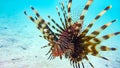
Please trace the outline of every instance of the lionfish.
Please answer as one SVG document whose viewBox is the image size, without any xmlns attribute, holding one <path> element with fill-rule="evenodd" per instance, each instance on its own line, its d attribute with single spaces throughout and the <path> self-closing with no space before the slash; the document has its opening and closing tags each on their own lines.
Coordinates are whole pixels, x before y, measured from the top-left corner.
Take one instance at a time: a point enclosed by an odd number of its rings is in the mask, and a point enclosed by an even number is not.
<svg viewBox="0 0 120 68">
<path fill-rule="evenodd" d="M 117 49 L 115 48 L 114 48 L 99 44 L 103 41 L 107 40 L 112 37 L 117 35 L 120 34 L 120 32 L 116 32 L 111 34 L 103 35 L 102 37 L 98 37 L 97 39 L 96 35 L 97 37 L 100 33 L 102 31 L 112 24 L 113 23 L 117 21 L 115 20 L 113 20 L 104 25 L 97 29 L 96 29 L 88 35 L 87 34 L 96 21 L 107 11 L 111 8 L 111 5 L 106 7 L 106 8 L 101 11 L 88 25 L 87 27 L 82 30 L 82 28 L 84 21 L 85 16 L 89 8 L 93 1 L 94 0 L 88 0 L 85 6 L 80 15 L 79 20 L 78 20 L 74 22 L 72 20 L 71 14 L 71 10 L 72 0 L 69 0 L 67 5 L 67 9 L 66 11 L 65 6 L 63 2 L 59 3 L 61 4 L 61 8 L 63 16 L 62 18 L 60 12 L 57 7 L 56 9 L 58 13 L 59 18 L 62 25 L 59 25 L 54 19 L 49 16 L 47 17 L 56 25 L 51 25 L 51 23 L 44 20 L 40 15 L 37 10 L 33 7 L 31 7 L 32 10 L 35 14 L 36 15 L 35 18 L 31 16 L 27 15 L 26 11 L 24 11 L 24 13 L 30 20 L 36 24 L 38 29 L 42 32 L 43 36 L 41 36 L 49 42 L 47 45 L 48 46 L 43 46 L 43 48 L 49 46 L 50 46 L 50 49 L 47 54 L 50 54 L 49 59 L 52 59 L 56 57 L 60 57 L 61 60 L 63 56 L 66 58 L 68 58 L 70 60 L 70 64 L 75 68 L 80 68 L 80 64 L 82 64 L 82 67 L 85 68 L 85 66 L 83 62 L 83 60 L 85 60 L 89 63 L 92 68 L 94 68 L 94 66 L 90 61 L 88 57 L 88 55 L 90 55 L 95 56 L 106 60 L 110 60 L 109 59 L 104 57 L 99 54 L 100 51 L 114 51 Z M 50 28 L 52 28 L 58 32 L 56 32 L 54 31 Z"/>
</svg>

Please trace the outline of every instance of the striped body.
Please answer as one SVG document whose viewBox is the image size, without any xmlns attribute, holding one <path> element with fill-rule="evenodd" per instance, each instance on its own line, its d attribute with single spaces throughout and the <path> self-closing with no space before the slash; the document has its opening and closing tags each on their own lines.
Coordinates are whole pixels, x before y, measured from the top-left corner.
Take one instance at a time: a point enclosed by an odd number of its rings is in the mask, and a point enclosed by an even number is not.
<svg viewBox="0 0 120 68">
<path fill-rule="evenodd" d="M 84 63 L 82 62 L 84 59 L 90 64 L 92 68 L 94 68 L 94 64 L 93 66 L 91 62 L 90 62 L 88 57 L 86 56 L 89 54 L 106 60 L 110 60 L 104 57 L 99 54 L 100 51 L 114 51 L 117 49 L 115 48 L 111 48 L 100 44 L 101 42 L 108 39 L 112 37 L 120 34 L 120 32 L 117 32 L 110 34 L 105 35 L 101 37 L 96 38 L 100 33 L 102 31 L 108 27 L 109 26 L 117 20 L 113 20 L 104 25 L 97 29 L 96 29 L 88 35 L 87 34 L 96 21 L 107 11 L 112 7 L 110 6 L 108 6 L 99 13 L 90 23 L 85 29 L 81 30 L 84 23 L 84 19 L 87 12 L 89 8 L 93 1 L 94 0 L 88 0 L 83 10 L 80 15 L 79 20 L 78 20 L 75 22 L 73 22 L 71 16 L 71 12 L 72 0 L 69 0 L 67 7 L 67 10 L 66 10 L 63 2 L 59 4 L 61 4 L 61 8 L 63 16 L 62 18 L 61 16 L 61 12 L 59 12 L 58 6 L 56 9 L 58 13 L 59 19 L 62 25 L 61 27 L 54 19 L 49 16 L 48 17 L 56 26 L 51 25 L 51 23 L 50 22 L 46 22 L 32 6 L 31 8 L 37 17 L 33 18 L 32 16 L 27 16 L 26 10 L 24 13 L 28 18 L 36 24 L 38 29 L 43 33 L 43 36 L 40 36 L 49 41 L 49 44 L 47 45 L 51 46 L 51 48 L 47 54 L 51 53 L 50 54 L 49 59 L 55 58 L 56 57 L 60 57 L 61 60 L 63 56 L 64 56 L 70 60 L 71 66 L 72 64 L 74 68 L 80 68 L 80 63 L 81 63 L 83 68 L 85 68 Z M 55 29 L 57 32 L 57 33 L 52 31 L 51 28 Z M 42 48 L 46 47 L 48 46 L 45 46 Z M 65 19 L 62 19 L 63 18 Z"/>
</svg>

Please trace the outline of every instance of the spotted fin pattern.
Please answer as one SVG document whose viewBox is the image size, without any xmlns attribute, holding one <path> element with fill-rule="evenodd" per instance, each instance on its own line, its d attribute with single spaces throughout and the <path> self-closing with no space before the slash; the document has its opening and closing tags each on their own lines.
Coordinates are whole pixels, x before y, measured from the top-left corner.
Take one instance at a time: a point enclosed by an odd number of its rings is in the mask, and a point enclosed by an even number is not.
<svg viewBox="0 0 120 68">
<path fill-rule="evenodd" d="M 104 13 L 111 8 L 111 6 L 107 6 L 104 10 L 97 15 L 92 21 L 86 28 L 82 33 L 83 36 L 85 36 L 89 30 L 93 25 Z"/>
<path fill-rule="evenodd" d="M 31 8 L 37 17 L 35 19 L 31 16 L 28 16 L 25 10 L 24 13 L 29 19 L 35 23 L 36 23 L 37 27 L 43 34 L 45 39 L 47 39 L 49 41 L 56 40 L 57 39 L 55 35 L 54 36 L 54 32 L 52 32 L 50 28 L 48 26 L 44 19 L 42 19 L 37 11 L 38 10 L 35 10 L 32 6 Z"/>
</svg>

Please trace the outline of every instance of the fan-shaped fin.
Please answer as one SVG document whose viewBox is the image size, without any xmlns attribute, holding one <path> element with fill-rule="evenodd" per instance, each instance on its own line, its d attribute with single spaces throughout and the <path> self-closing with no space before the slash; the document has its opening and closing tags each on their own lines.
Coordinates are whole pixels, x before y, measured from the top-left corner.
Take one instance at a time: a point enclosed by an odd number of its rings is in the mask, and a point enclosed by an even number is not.
<svg viewBox="0 0 120 68">
<path fill-rule="evenodd" d="M 93 0 L 88 0 L 80 16 L 80 22 L 78 23 L 83 23 L 85 15 L 86 14 L 88 10 L 90 5 L 92 4 Z"/>
<path fill-rule="evenodd" d="M 61 33 L 63 32 L 57 28 L 53 25 L 49 24 L 51 23 L 49 22 L 46 24 L 48 25 L 58 32 Z"/>
<path fill-rule="evenodd" d="M 54 59 L 54 58 L 51 53 L 48 58 L 50 60 Z"/>
<path fill-rule="evenodd" d="M 90 40 L 90 42 L 98 44 L 105 40 L 106 40 L 112 37 L 120 34 L 120 32 L 114 32 L 116 33 L 108 34 L 98 38 L 94 38 Z"/>
<path fill-rule="evenodd" d="M 112 7 L 111 6 L 107 6 L 104 10 L 97 15 L 92 21 L 85 29 L 82 33 L 82 36 L 85 36 L 89 30 L 93 25 L 96 21 L 97 20 L 108 10 Z"/>
<path fill-rule="evenodd" d="M 54 19 L 49 16 L 48 17 L 59 29 L 63 31 L 64 30 Z"/>
<path fill-rule="evenodd" d="M 31 8 L 35 14 L 38 18 L 39 19 L 35 19 L 31 16 L 28 16 L 25 10 L 24 13 L 29 19 L 37 24 L 37 28 L 43 33 L 45 39 L 47 39 L 49 41 L 57 40 L 56 35 L 55 37 L 54 32 L 51 32 L 53 31 L 49 28 L 44 19 L 42 19 L 37 11 L 38 10 L 35 10 L 32 6 Z"/>
<path fill-rule="evenodd" d="M 46 48 L 46 47 L 50 46 L 50 43 L 47 44 L 47 45 L 40 47 L 42 48 Z"/>
<path fill-rule="evenodd" d="M 76 23 L 79 25 L 76 27 L 76 29 L 79 33 L 80 29 L 82 29 L 82 27 L 84 20 L 85 14 L 86 14 L 88 10 L 90 5 L 92 4 L 93 0 L 88 0 L 80 16 L 80 21 L 79 19 Z"/>
<path fill-rule="evenodd" d="M 69 0 L 68 5 L 68 21 L 67 19 L 68 25 L 66 26 L 70 26 L 71 24 L 72 19 L 71 16 L 71 10 L 72 0 Z"/>
<path fill-rule="evenodd" d="M 61 17 L 60 10 L 59 12 L 58 7 L 56 7 L 57 12 L 60 20 L 64 29 L 65 29 L 65 25 Z"/>
<path fill-rule="evenodd" d="M 65 25 L 65 29 L 67 26 L 67 14 L 66 16 L 67 13 L 65 9 L 64 3 L 62 1 L 61 5 L 62 5 L 61 9 L 63 12 L 64 19 Z"/>
<path fill-rule="evenodd" d="M 109 61 L 109 59 L 105 57 L 101 56 L 99 54 L 97 55 L 96 56 L 105 60 Z"/>
<path fill-rule="evenodd" d="M 94 67 L 90 61 L 89 60 L 87 56 L 85 56 L 85 58 L 92 68 L 94 68 Z"/>
<path fill-rule="evenodd" d="M 82 66 L 84 68 L 85 68 L 84 64 L 81 60 Z M 80 67 L 79 66 L 79 68 L 80 68 Z"/>
<path fill-rule="evenodd" d="M 101 51 L 113 51 L 118 50 L 116 48 L 110 47 L 103 45 L 98 45 L 100 44 L 96 45 L 95 44 L 95 48 L 98 52 Z"/>
<path fill-rule="evenodd" d="M 102 26 L 94 31 L 89 35 L 82 39 L 86 40 L 87 38 L 87 41 L 91 39 L 96 37 L 96 36 L 100 34 L 101 30 L 102 31 L 109 26 L 114 22 L 116 22 L 116 20 L 111 20 L 113 21 L 109 22 L 106 24 Z"/>
</svg>

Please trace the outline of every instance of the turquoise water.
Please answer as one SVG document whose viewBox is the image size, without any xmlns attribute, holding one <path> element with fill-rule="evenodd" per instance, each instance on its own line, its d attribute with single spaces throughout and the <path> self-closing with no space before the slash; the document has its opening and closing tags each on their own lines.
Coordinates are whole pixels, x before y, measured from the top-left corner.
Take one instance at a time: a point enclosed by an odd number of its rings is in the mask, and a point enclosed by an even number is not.
<svg viewBox="0 0 120 68">
<path fill-rule="evenodd" d="M 34 16 L 33 12 L 31 11 L 30 6 L 34 6 L 39 12 L 40 14 L 45 20 L 50 21 L 47 17 L 49 15 L 59 22 L 59 18 L 56 11 L 56 6 L 60 7 L 59 2 L 61 1 L 55 0 L 50 1 L 46 0 L 10 0 L 12 1 L 6 0 L 0 0 L 0 68 L 63 68 L 67 67 L 68 68 L 72 68 L 69 63 L 69 60 L 66 59 L 60 60 L 57 58 L 53 60 L 47 60 L 48 56 L 45 55 L 49 49 L 50 48 L 41 49 L 40 47 L 44 46 L 45 44 L 49 42 L 39 37 L 39 35 L 41 35 L 40 31 L 36 28 L 36 25 L 32 22 L 25 16 L 23 12 L 26 11 L 27 11 L 28 15 L 30 15 Z M 120 31 L 119 27 L 120 23 L 120 16 L 119 14 L 120 10 L 119 3 L 120 1 L 118 0 L 94 0 L 94 1 L 85 17 L 85 22 L 83 27 L 87 26 L 97 14 L 103 10 L 106 6 L 111 5 L 112 5 L 112 8 L 96 22 L 90 32 L 108 22 L 112 20 L 116 19 L 119 20 L 115 23 L 114 23 L 105 30 L 101 32 L 100 36 L 103 35 L 112 33 Z M 120 57 L 119 59 L 120 53 L 120 35 L 118 35 L 102 43 L 111 47 L 116 47 L 118 50 L 114 52 L 101 52 L 102 55 L 109 58 L 112 61 L 107 61 L 91 56 L 89 57 L 95 68 L 119 68 L 120 66 Z M 77 20 L 82 10 L 82 9 L 87 1 L 88 0 L 73 0 L 72 9 L 72 13 L 71 13 L 74 20 Z M 86 68 L 90 68 L 89 64 L 86 62 L 85 63 Z M 63 1 L 66 2 L 65 5 L 67 2 L 67 1 Z"/>
</svg>

